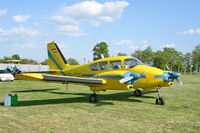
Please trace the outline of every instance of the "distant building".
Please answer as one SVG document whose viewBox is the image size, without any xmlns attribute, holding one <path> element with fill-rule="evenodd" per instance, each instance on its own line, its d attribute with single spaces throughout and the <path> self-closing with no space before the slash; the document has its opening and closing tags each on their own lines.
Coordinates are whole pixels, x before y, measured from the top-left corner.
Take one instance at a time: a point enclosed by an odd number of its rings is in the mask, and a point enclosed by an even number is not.
<svg viewBox="0 0 200 133">
<path fill-rule="evenodd" d="M 22 61 L 20 60 L 8 60 L 3 63 L 14 64 L 18 64 Z"/>
</svg>

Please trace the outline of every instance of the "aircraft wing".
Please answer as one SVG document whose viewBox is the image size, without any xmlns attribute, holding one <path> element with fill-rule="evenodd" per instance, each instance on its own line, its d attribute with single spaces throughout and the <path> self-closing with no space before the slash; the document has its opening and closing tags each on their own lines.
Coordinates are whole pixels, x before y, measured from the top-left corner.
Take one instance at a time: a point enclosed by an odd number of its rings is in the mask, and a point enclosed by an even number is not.
<svg viewBox="0 0 200 133">
<path fill-rule="evenodd" d="M 16 75 L 17 80 L 18 79 L 27 80 L 37 80 L 46 81 L 59 82 L 74 83 L 87 84 L 91 85 L 89 84 L 105 84 L 105 80 L 101 79 L 89 78 L 76 77 L 66 76 L 48 75 L 44 74 L 32 73 L 23 73 L 25 74 L 20 74 Z"/>
</svg>

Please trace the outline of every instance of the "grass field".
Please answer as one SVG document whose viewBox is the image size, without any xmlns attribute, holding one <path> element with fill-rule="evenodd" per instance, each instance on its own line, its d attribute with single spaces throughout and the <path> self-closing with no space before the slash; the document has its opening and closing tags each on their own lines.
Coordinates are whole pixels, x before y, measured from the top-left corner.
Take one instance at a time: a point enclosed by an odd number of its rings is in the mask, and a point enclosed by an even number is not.
<svg viewBox="0 0 200 133">
<path fill-rule="evenodd" d="M 70 85 L 67 91 L 65 85 L 56 83 L 51 83 L 27 81 L 23 81 L 17 80 L 13 82 L 0 82 L 0 133 L 56 133 L 60 132 L 73 133 L 130 133 L 143 132 L 141 133 L 174 132 L 182 133 L 186 132 L 195 133 L 200 133 L 200 75 L 191 76 L 187 75 L 181 77 L 184 84 L 183 86 L 176 84 L 172 87 L 164 88 L 161 89 L 161 96 L 165 98 L 166 105 L 155 105 L 155 99 L 156 93 L 148 93 L 141 97 L 136 97 L 132 96 L 132 92 L 122 91 L 123 92 L 115 91 L 100 92 L 99 97 L 100 101 L 97 103 L 89 103 L 89 97 L 91 93 L 87 86 Z M 10 93 L 19 95 L 19 105 L 14 107 L 3 107 L 3 97 Z"/>
</svg>

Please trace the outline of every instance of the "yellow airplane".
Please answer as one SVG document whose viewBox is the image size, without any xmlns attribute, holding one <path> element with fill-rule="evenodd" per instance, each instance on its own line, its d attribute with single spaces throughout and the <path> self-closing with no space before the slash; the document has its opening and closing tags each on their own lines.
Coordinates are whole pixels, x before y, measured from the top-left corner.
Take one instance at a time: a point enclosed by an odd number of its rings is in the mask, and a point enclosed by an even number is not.
<svg viewBox="0 0 200 133">
<path fill-rule="evenodd" d="M 91 91 L 93 92 L 90 97 L 90 102 L 98 102 L 98 98 L 96 92 L 110 90 L 135 90 L 134 93 L 135 96 L 142 96 L 143 94 L 142 90 L 148 90 L 157 89 L 158 95 L 156 98 L 156 104 L 164 105 L 165 103 L 164 99 L 159 95 L 159 91 L 161 87 L 165 87 L 172 86 L 174 80 L 180 81 L 177 79 L 180 75 L 179 73 L 171 71 L 164 71 L 160 69 L 153 67 L 145 65 L 139 60 L 137 58 L 126 56 L 109 57 L 107 58 L 101 59 L 88 63 L 80 65 L 69 65 L 55 42 L 54 41 L 47 44 L 48 49 L 48 58 L 50 71 L 43 72 L 46 74 L 40 73 L 42 72 L 36 73 L 23 73 L 16 76 L 18 79 L 29 80 L 37 80 L 48 81 L 83 84 L 89 86 Z"/>
</svg>

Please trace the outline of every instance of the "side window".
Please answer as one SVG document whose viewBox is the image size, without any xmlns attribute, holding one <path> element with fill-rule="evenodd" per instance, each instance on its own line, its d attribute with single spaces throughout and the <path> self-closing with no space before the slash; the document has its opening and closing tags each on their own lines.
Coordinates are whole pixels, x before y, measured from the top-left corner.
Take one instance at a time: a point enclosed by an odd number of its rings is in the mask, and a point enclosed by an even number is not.
<svg viewBox="0 0 200 133">
<path fill-rule="evenodd" d="M 110 61 L 110 69 L 121 69 L 122 68 L 121 61 L 122 60 L 116 60 L 114 61 Z"/>
<path fill-rule="evenodd" d="M 98 69 L 98 65 L 99 64 L 96 63 L 92 64 L 89 66 L 92 71 L 97 71 Z"/>
<path fill-rule="evenodd" d="M 102 62 L 99 62 L 100 71 L 101 70 L 106 70 L 108 65 L 108 62 L 106 61 Z"/>
</svg>

